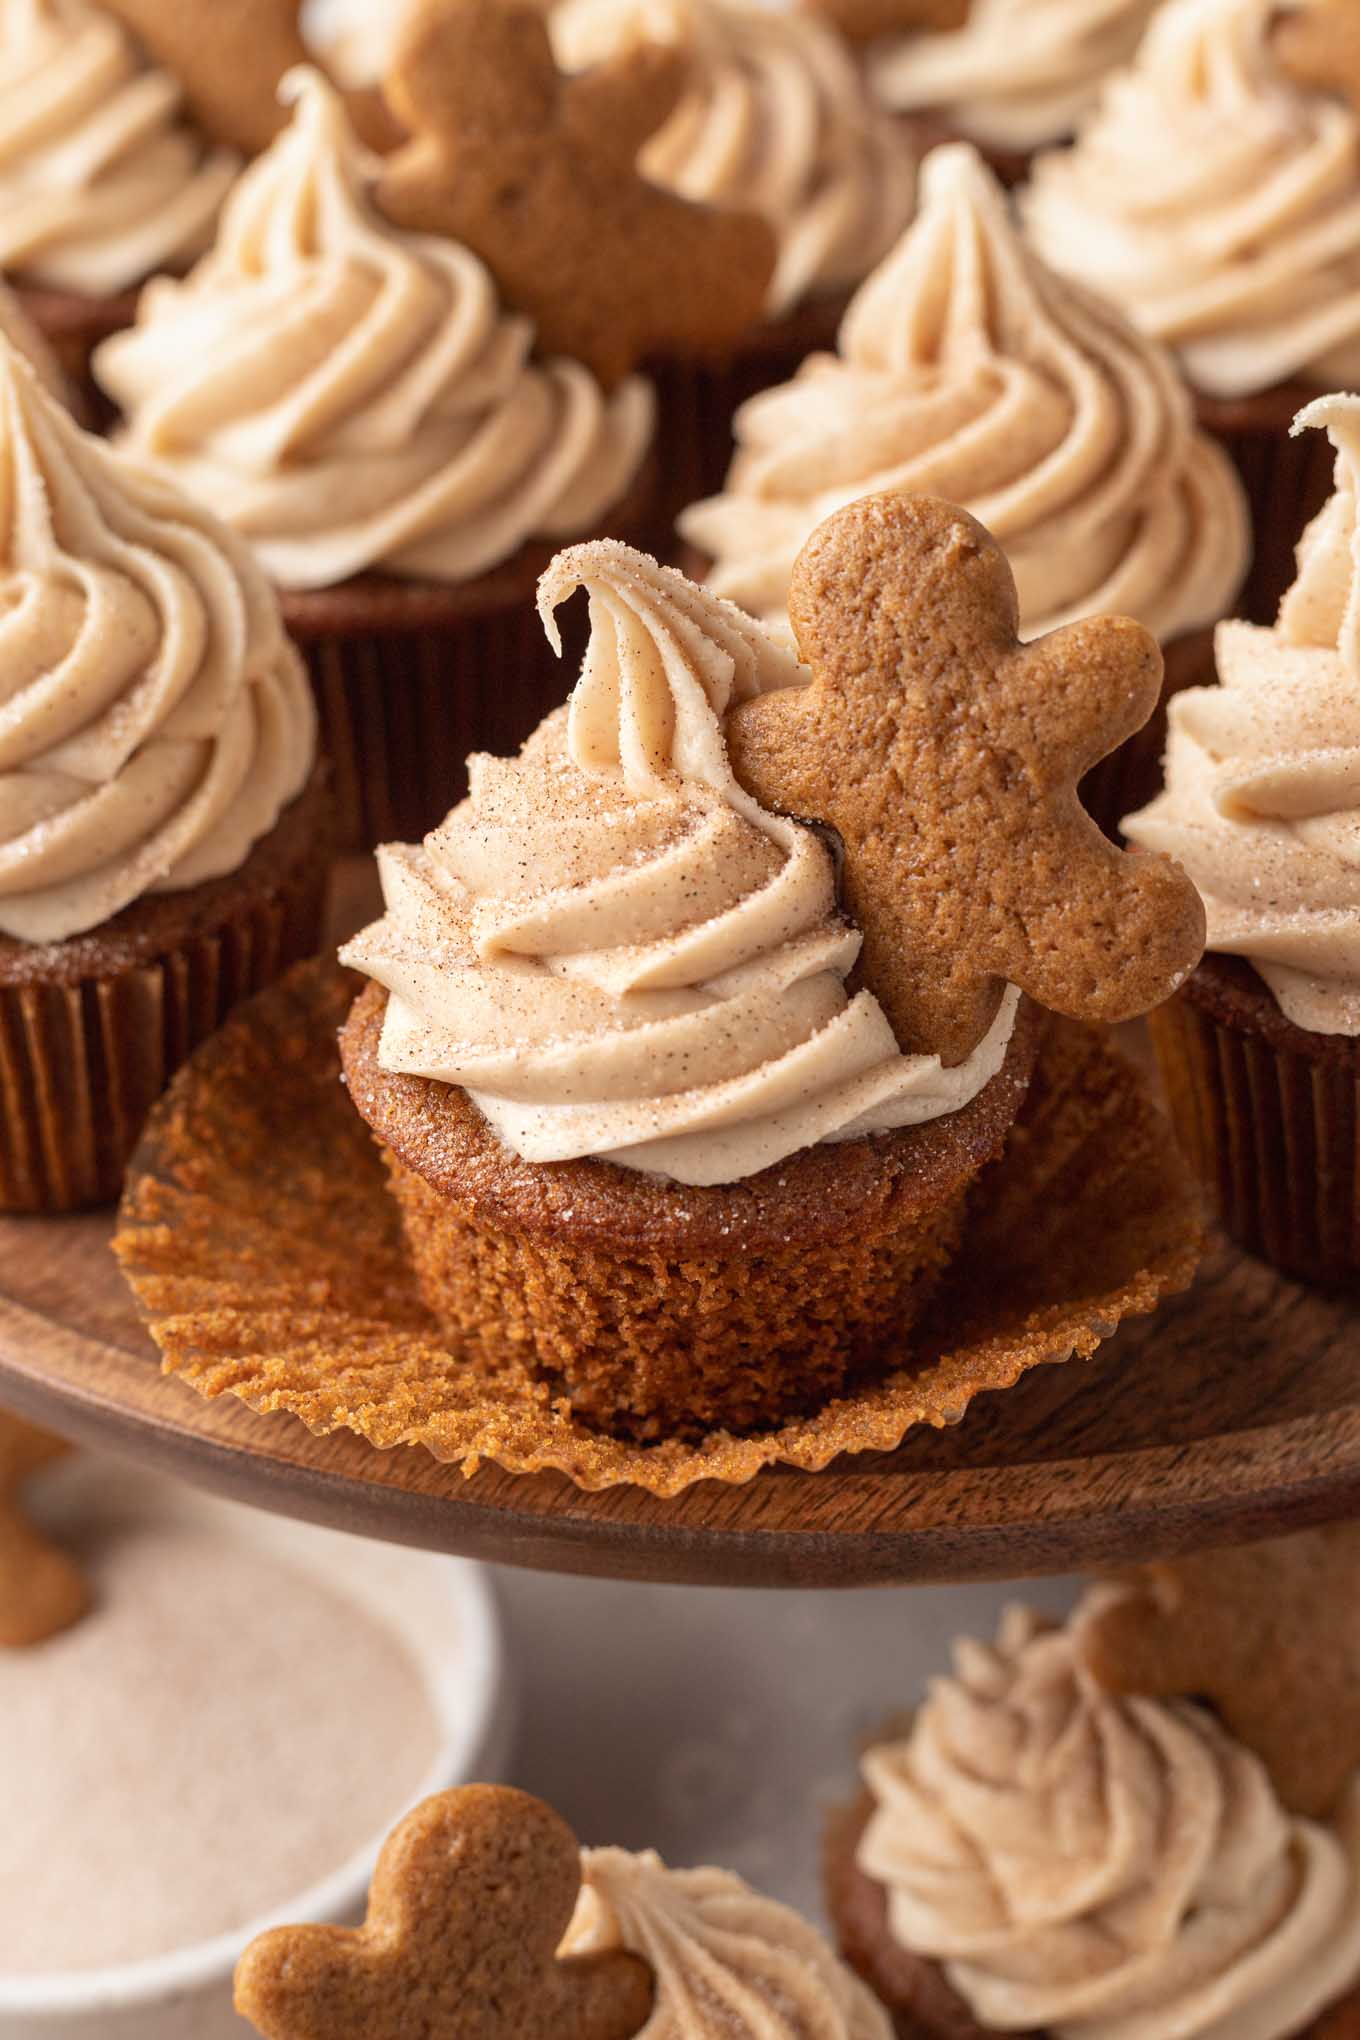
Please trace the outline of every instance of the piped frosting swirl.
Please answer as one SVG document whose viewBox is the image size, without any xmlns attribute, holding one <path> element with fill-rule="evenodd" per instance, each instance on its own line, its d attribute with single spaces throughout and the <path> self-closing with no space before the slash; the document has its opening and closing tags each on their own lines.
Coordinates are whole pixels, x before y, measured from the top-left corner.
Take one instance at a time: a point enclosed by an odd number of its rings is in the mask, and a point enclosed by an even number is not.
<svg viewBox="0 0 1360 2040">
<path fill-rule="evenodd" d="M 1272 629 L 1226 622 L 1216 635 L 1219 687 L 1188 690 L 1171 701 L 1164 793 L 1124 825 L 1130 839 L 1178 859 L 1205 898 L 1209 949 L 1248 957 L 1291 1022 L 1319 1033 L 1360 1035 L 1360 512 L 1360 397 L 1336 396 L 1318 400 L 1301 413 L 1294 429 L 1326 428 L 1338 446 L 1337 492 L 1303 536 L 1298 553 L 1298 576 Z"/>
<path fill-rule="evenodd" d="M 1177 348 L 1191 381 L 1210 396 L 1233 399 L 1298 377 L 1325 389 L 1360 382 L 1360 114 L 1342 98 L 1301 90 L 1284 76 L 1272 54 L 1268 31 L 1281 0 L 1166 0 L 1130 68 L 1113 78 L 1074 148 L 1039 159 L 1023 202 L 1029 234 L 1045 258 L 1113 298 L 1151 335 Z"/>
<path fill-rule="evenodd" d="M 981 2025 L 999 2032 L 1035 2031 L 1070 2040 L 1291 2040 L 1360 1978 L 1360 1797 L 1353 1790 L 1335 1821 L 1323 1826 L 1285 1813 L 1261 1764 L 1195 1704 L 1105 1696 L 1081 1667 L 1074 1628 L 1054 1629 L 1024 1610 L 1012 1609 L 993 1647 L 969 1640 L 956 1647 L 954 1677 L 935 1681 L 907 1739 L 871 1749 L 862 1768 L 875 1807 L 857 1852 L 861 1869 L 887 1889 L 889 1929 L 901 1947 L 938 1961 Z"/>
<path fill-rule="evenodd" d="M 0 932 L 31 942 L 59 940 L 88 931 L 148 893 L 182 890 L 237 870 L 311 773 L 315 752 L 313 698 L 300 659 L 285 636 L 272 592 L 245 548 L 163 479 L 82 432 L 9 347 L 0 346 Z"/>
<path fill-rule="evenodd" d="M 290 126 L 240 180 L 225 209 L 214 251 L 182 282 L 160 279 L 143 293 L 136 326 L 99 349 L 96 373 L 127 417 L 126 444 L 157 462 L 248 539 L 271 577 L 286 588 L 327 587 L 367 570 L 438 581 L 468 581 L 511 557 L 530 539 L 560 539 L 589 532 L 631 486 L 651 442 L 654 404 L 650 384 L 633 377 L 607 395 L 581 363 L 532 358 L 532 325 L 502 310 L 490 273 L 471 251 L 452 241 L 400 232 L 378 216 L 369 196 L 377 165 L 356 139 L 339 98 L 317 73 L 302 71 L 285 83 L 297 103 Z"/>
<path fill-rule="evenodd" d="M 965 1063 L 947 1070 L 935 1056 L 903 1056 L 875 997 L 846 988 L 862 937 L 838 912 L 832 852 L 811 828 L 764 810 L 734 780 L 721 724 L 728 707 L 770 688 L 804 683 L 805 669 L 741 612 L 615 541 L 601 541 L 560 554 L 539 588 L 546 628 L 556 640 L 551 611 L 580 585 L 590 594 L 591 639 L 570 705 L 550 716 L 516 759 L 473 757 L 469 796 L 420 847 L 390 846 L 379 853 L 386 914 L 342 955 L 390 991 L 379 1056 L 384 1068 L 463 1085 L 503 1143 L 529 1162 L 596 1157 L 689 1184 L 733 1183 L 810 1145 L 932 1120 L 967 1104 L 1003 1065 L 1018 998 L 1009 990 L 992 1030 Z"/>
<path fill-rule="evenodd" d="M 0 0 L 0 268 L 25 283 L 97 297 L 117 294 L 159 269 L 185 264 L 207 246 L 220 205 L 239 168 L 235 155 L 207 144 L 181 116 L 181 89 L 167 73 L 147 66 L 131 36 L 113 16 L 82 0 Z"/>
<path fill-rule="evenodd" d="M 713 588 L 775 624 L 782 619 L 794 562 L 806 539 L 827 514 L 864 495 L 884 490 L 940 495 L 972 511 L 1003 544 L 1016 575 L 1024 635 L 1032 637 L 1077 617 L 1112 612 L 1132 615 L 1165 640 L 1220 618 L 1236 594 L 1249 560 L 1249 523 L 1241 486 L 1224 453 L 1193 426 L 1189 397 L 1165 352 L 1138 336 L 1113 308 L 1049 272 L 1022 243 L 999 185 L 970 146 L 950 145 L 926 158 L 918 219 L 853 301 L 842 327 L 837 355 L 812 355 L 792 381 L 749 400 L 736 417 L 737 449 L 724 492 L 685 511 L 680 529 L 713 563 Z"/>
<path fill-rule="evenodd" d="M 648 178 L 693 200 L 760 211 L 775 227 L 780 248 L 766 308 L 776 318 L 808 297 L 858 284 L 892 244 L 912 214 L 916 165 L 907 137 L 870 101 L 849 50 L 814 14 L 772 9 L 746 0 L 561 0 L 548 17 L 557 59 L 568 70 L 583 69 L 645 40 L 682 47 L 690 63 L 690 82 L 676 110 L 644 147 L 638 164 Z"/>
</svg>

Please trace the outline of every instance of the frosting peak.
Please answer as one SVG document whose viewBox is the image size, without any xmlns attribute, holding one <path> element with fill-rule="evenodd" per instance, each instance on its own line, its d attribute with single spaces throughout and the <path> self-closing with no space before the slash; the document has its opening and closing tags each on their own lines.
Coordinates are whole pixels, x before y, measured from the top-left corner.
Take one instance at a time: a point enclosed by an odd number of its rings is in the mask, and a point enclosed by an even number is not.
<svg viewBox="0 0 1360 2040">
<path fill-rule="evenodd" d="M 1273 58 L 1268 32 L 1281 0 L 1169 0 L 1160 8 L 1132 66 L 1112 79 L 1075 148 L 1040 159 L 1024 202 L 1031 237 L 1047 259 L 1125 305 L 1144 330 L 1178 349 L 1192 382 L 1212 396 L 1234 398 L 1301 376 L 1325 389 L 1360 380 L 1360 114 L 1340 97 L 1302 91 L 1286 78 Z"/>
<path fill-rule="evenodd" d="M 1216 642 L 1220 686 L 1181 693 L 1170 703 L 1165 792 L 1124 825 L 1132 840 L 1172 855 L 1185 867 L 1206 901 L 1209 949 L 1246 956 L 1269 986 L 1287 1019 L 1321 1033 L 1360 1035 L 1360 857 L 1356 850 L 1360 793 L 1360 397 L 1335 396 L 1317 400 L 1300 414 L 1294 429 L 1326 428 L 1338 449 L 1336 493 L 1305 533 L 1298 549 L 1298 575 L 1272 630 L 1237 622 L 1221 625 Z"/>
<path fill-rule="evenodd" d="M 387 913 L 342 953 L 390 991 L 380 1053 L 384 1068 L 463 1085 L 502 1141 L 530 1162 L 594 1156 L 692 1185 L 738 1181 L 809 1145 L 929 1120 L 967 1104 L 1002 1067 L 1018 1001 L 1009 991 L 991 1032 L 965 1064 L 946 1070 L 936 1057 L 902 1055 L 874 996 L 846 989 L 862 938 L 838 913 L 832 853 L 812 829 L 763 809 L 733 778 L 721 718 L 735 701 L 807 678 L 795 660 L 744 614 L 627 547 L 604 540 L 561 555 L 542 581 L 546 611 L 581 584 L 589 593 L 592 637 L 570 705 L 549 717 L 515 759 L 472 758 L 469 796 L 419 848 L 390 846 L 378 854 Z"/>
<path fill-rule="evenodd" d="M 473 252 L 453 241 L 402 232 L 380 218 L 369 196 L 378 165 L 353 134 L 341 100 L 317 73 L 301 70 L 284 82 L 296 108 L 290 125 L 238 182 L 223 213 L 216 247 L 184 282 L 160 279 L 142 294 L 136 327 L 107 341 L 97 354 L 97 375 L 128 417 L 126 443 L 168 469 L 248 539 L 274 581 L 289 587 L 328 586 L 369 569 L 435 580 L 469 580 L 512 556 L 531 538 L 560 538 L 590 530 L 632 484 L 652 436 L 651 386 L 633 377 L 608 396 L 580 363 L 531 358 L 532 327 L 501 309 L 491 276 Z"/>
<path fill-rule="evenodd" d="M 655 1974 L 655 2008 L 637 2040 L 777 2040 L 891 2040 L 888 2020 L 866 1989 L 837 1958 L 820 1934 L 790 1909 L 760 1895 L 733 1874 L 717 1869 L 669 1870 L 653 1851 L 638 1855 L 614 1848 L 583 1851 L 583 1894 L 562 1952 L 581 1955 L 622 1947 L 645 1958 Z"/>
<path fill-rule="evenodd" d="M 177 891 L 236 870 L 309 777 L 316 748 L 309 684 L 262 575 L 237 540 L 179 497 L 170 484 L 81 432 L 12 349 L 0 342 L 0 932 L 30 941 L 58 940 L 89 930 L 147 892 Z"/>
<path fill-rule="evenodd" d="M 642 40 L 657 40 L 682 46 L 691 62 L 689 84 L 676 110 L 644 147 L 638 165 L 649 178 L 695 201 L 749 208 L 769 218 L 779 237 L 779 253 L 766 307 L 776 317 L 813 294 L 856 284 L 890 246 L 910 217 L 914 200 L 914 157 L 907 137 L 870 101 L 850 53 L 834 32 L 810 13 L 772 9 L 752 0 L 561 0 L 548 17 L 555 51 L 565 69 L 580 70 Z"/>
<path fill-rule="evenodd" d="M 1292 1819 L 1281 1807 L 1263 1766 L 1195 1704 L 1106 1697 L 1083 1670 L 1075 1643 L 1080 1618 L 1059 1630 L 1021 1609 L 1010 1610 L 994 1648 L 970 1641 L 958 1645 L 954 1678 L 935 1682 L 906 1740 L 870 1750 L 863 1770 L 875 1807 L 860 1844 L 859 1863 L 888 1893 L 890 1930 L 903 1947 L 938 1960 L 981 2024 L 999 2031 L 1042 2031 L 1070 2040 L 1291 2040 L 1360 1977 L 1360 1798 L 1353 1792 L 1334 1825 Z"/>
<path fill-rule="evenodd" d="M 147 66 L 130 35 L 113 16 L 83 0 L 0 0 L 0 268 L 31 284 L 103 297 L 124 290 L 155 270 L 190 260 L 207 243 L 218 208 L 239 167 L 232 153 L 210 147 L 181 118 L 181 91 L 169 74 Z"/>
<path fill-rule="evenodd" d="M 723 494 L 691 507 L 679 520 L 685 536 L 713 559 L 712 587 L 775 624 L 782 621 L 793 565 L 804 542 L 826 515 L 862 496 L 885 490 L 942 496 L 972 511 L 1004 546 L 1017 580 L 1023 633 L 1033 637 L 1074 618 L 1101 613 L 1131 614 L 1165 640 L 1217 619 L 1232 600 L 1249 562 L 1248 518 L 1241 488 L 1224 453 L 1193 427 L 1189 398 L 1165 352 L 1137 336 L 1114 309 L 1049 272 L 1022 243 L 1001 188 L 972 147 L 955 145 L 934 151 L 923 165 L 919 215 L 896 249 L 859 290 L 842 324 L 837 355 L 812 355 L 791 382 L 752 398 L 736 416 L 737 449 Z"/>
</svg>

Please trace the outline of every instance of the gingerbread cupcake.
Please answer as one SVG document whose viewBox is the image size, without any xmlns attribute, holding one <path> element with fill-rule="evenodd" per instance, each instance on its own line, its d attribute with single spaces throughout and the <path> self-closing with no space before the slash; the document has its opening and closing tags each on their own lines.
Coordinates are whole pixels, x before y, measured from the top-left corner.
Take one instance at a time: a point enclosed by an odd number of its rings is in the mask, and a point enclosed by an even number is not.
<svg viewBox="0 0 1360 2040">
<path fill-rule="evenodd" d="M 892 0 L 875 9 L 875 37 L 866 54 L 870 85 L 884 104 L 902 116 L 921 151 L 953 137 L 969 140 L 982 150 L 996 174 L 1008 185 L 1023 181 L 1035 151 L 1069 140 L 1094 105 L 1105 78 L 1133 57 L 1158 0 L 973 0 L 965 21 L 940 35 L 911 34 L 913 23 Z"/>
<path fill-rule="evenodd" d="M 1022 202 L 1028 233 L 1046 260 L 1107 294 L 1148 333 L 1175 349 L 1196 395 L 1201 423 L 1232 453 L 1247 486 L 1255 522 L 1256 562 L 1243 607 L 1250 620 L 1269 623 L 1291 577 L 1293 537 L 1326 497 L 1331 467 L 1313 442 L 1290 441 L 1289 424 L 1311 394 L 1360 383 L 1360 76 L 1343 62 L 1349 6 L 1309 0 L 1282 9 L 1272 0 L 1171 0 L 1162 8 L 1133 65 L 1112 80 L 1073 149 L 1041 158 Z M 1326 65 L 1312 50 L 1330 31 L 1343 39 Z"/>
<path fill-rule="evenodd" d="M 843 1953 L 889 2007 L 900 2040 L 986 2040 L 987 2034 L 1020 2032 L 1041 2040 L 1342 2040 L 1360 2018 L 1360 1783 L 1350 1719 L 1329 1714 L 1339 1653 L 1322 1644 L 1316 1624 L 1336 1619 L 1310 1588 L 1309 1567 L 1353 1597 L 1360 1560 L 1353 1531 L 1309 1534 L 1265 1552 L 1210 1556 L 1092 1591 L 1064 1627 L 1013 1607 L 993 1644 L 959 1643 L 952 1677 L 935 1680 L 913 1720 L 865 1753 L 861 1802 L 831 1823 L 826 1856 L 828 1899 Z M 1331 1741 L 1343 1756 L 1343 1775 L 1303 1774 L 1298 1760 L 1270 1761 L 1290 1741 L 1310 1749 Z M 1269 1688 L 1276 1733 L 1257 1737 L 1255 1701 Z"/>
<path fill-rule="evenodd" d="M 1001 189 L 973 149 L 957 144 L 934 152 L 922 168 L 920 214 L 899 245 L 857 294 L 843 324 L 836 354 L 813 354 L 790 382 L 751 400 L 736 419 L 737 449 L 724 493 L 683 512 L 680 531 L 710 564 L 711 586 L 778 627 L 797 551 L 824 515 L 860 495 L 887 488 L 943 494 L 973 511 L 1005 547 L 1018 584 L 1022 634 L 1036 636 L 1082 614 L 1127 612 L 1154 632 L 1166 651 L 1167 691 L 1211 677 L 1210 627 L 1229 612 L 1248 568 L 1250 542 L 1246 501 L 1227 457 L 1194 424 L 1189 397 L 1166 351 L 1140 337 L 1112 307 L 1049 271 L 1022 242 Z M 1088 805 L 1105 827 L 1154 790 L 1164 730 L 1161 714 L 1085 789 Z"/>
<path fill-rule="evenodd" d="M 1020 987 L 1062 1010 L 1108 1016 L 1152 1003 L 1199 952 L 1199 906 L 1182 878 L 1159 862 L 1125 860 L 1080 812 L 1069 779 L 1149 708 L 1159 681 L 1155 646 L 1137 626 L 1104 619 L 1022 649 L 1014 639 L 1014 592 L 1002 555 L 976 524 L 945 504 L 877 497 L 833 518 L 807 547 L 795 579 L 794 621 L 813 676 L 743 613 L 623 546 L 600 543 L 563 554 L 542 583 L 544 620 L 579 585 L 590 594 L 591 639 L 574 696 L 513 760 L 473 759 L 470 796 L 423 845 L 381 852 L 386 915 L 341 954 L 373 980 L 346 1026 L 341 1051 L 351 1099 L 381 1144 L 421 1290 L 443 1329 L 474 1365 L 528 1364 L 592 1424 L 639 1439 L 767 1427 L 908 1356 L 913 1327 L 962 1234 L 969 1186 L 1002 1148 L 1026 1089 L 1037 1024 Z M 1062 674 L 1065 704 L 1020 780 L 1002 759 L 1037 742 L 1045 680 Z M 1063 901 L 1028 896 L 1061 863 Z M 955 710 L 977 725 L 962 752 L 950 737 Z M 935 644 L 934 686 L 921 690 L 921 644 Z M 973 779 L 971 761 L 995 755 L 998 778 Z"/>
<path fill-rule="evenodd" d="M 1179 1131 L 1218 1198 L 1228 1230 L 1253 1250 L 1305 1279 L 1351 1282 L 1360 1271 L 1355 1088 L 1360 1069 L 1360 887 L 1352 848 L 1354 790 L 1347 775 L 1360 743 L 1356 704 L 1360 681 L 1360 397 L 1320 399 L 1300 415 L 1296 430 L 1326 429 L 1337 449 L 1336 494 L 1302 537 L 1295 581 L 1271 630 L 1241 622 L 1222 625 L 1217 638 L 1218 687 L 1188 692 L 1172 704 L 1165 792 L 1124 825 L 1132 841 L 1177 857 L 1207 903 L 1209 956 L 1152 1026 Z"/>
<path fill-rule="evenodd" d="M 114 1197 L 145 1114 L 172 1072 L 231 1006 L 317 946 L 329 856 L 329 799 L 315 765 L 314 718 L 303 666 L 283 633 L 276 603 L 244 546 L 164 479 L 81 432 L 11 346 L 0 345 L 0 672 L 0 1210 L 64 1210 Z"/>
</svg>

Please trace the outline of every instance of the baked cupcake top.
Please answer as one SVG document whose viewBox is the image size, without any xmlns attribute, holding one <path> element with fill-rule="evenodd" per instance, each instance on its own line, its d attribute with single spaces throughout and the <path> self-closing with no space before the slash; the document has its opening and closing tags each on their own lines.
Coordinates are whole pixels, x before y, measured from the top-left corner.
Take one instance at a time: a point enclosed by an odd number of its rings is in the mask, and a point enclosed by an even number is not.
<svg viewBox="0 0 1360 2040">
<path fill-rule="evenodd" d="M 923 165 L 919 217 L 852 302 L 835 353 L 812 355 L 790 382 L 752 398 L 736 416 L 737 449 L 723 494 L 690 507 L 679 520 L 683 535 L 713 560 L 713 588 L 776 625 L 782 622 L 793 563 L 809 534 L 831 510 L 883 489 L 937 494 L 967 507 L 1002 543 L 1017 578 L 1023 635 L 1035 636 L 1075 617 L 1106 611 L 1134 615 L 1164 641 L 1219 618 L 1232 602 L 1249 563 L 1250 537 L 1244 493 L 1224 453 L 1193 426 L 1189 397 L 1167 353 L 1138 335 L 1111 306 L 1049 272 L 1020 239 L 1003 191 L 971 146 L 956 144 L 934 151 Z"/>
<path fill-rule="evenodd" d="M 131 36 L 111 15 L 83 0 L 0 0 L 0 269 L 27 284 L 99 297 L 123 291 L 158 269 L 180 265 L 198 255 L 211 238 L 213 221 L 240 164 L 232 152 L 210 146 L 183 117 L 181 88 L 169 74 L 146 63 Z"/>
<path fill-rule="evenodd" d="M 127 416 L 124 444 L 159 463 L 248 540 L 274 582 L 293 589 L 330 586 L 366 571 L 462 583 L 513 556 L 529 538 L 563 538 L 590 530 L 633 482 L 651 441 L 654 404 L 650 384 L 633 376 L 608 395 L 581 363 L 534 358 L 532 324 L 505 311 L 484 263 L 455 240 L 400 231 L 379 215 L 371 196 L 379 165 L 356 139 L 340 99 L 317 72 L 298 71 L 286 83 L 296 105 L 291 123 L 234 187 L 212 251 L 183 282 L 160 278 L 143 293 L 136 325 L 98 350 L 97 376 Z"/>
<path fill-rule="evenodd" d="M 939 112 L 963 133 L 989 146 L 1026 151 L 1070 136 L 1093 104 L 1105 76 L 1133 56 L 1158 0 L 974 0 L 966 25 L 950 33 L 885 40 L 870 52 L 869 67 L 873 86 L 887 104 L 902 111 Z"/>
<path fill-rule="evenodd" d="M 0 341 L 0 932 L 32 943 L 59 940 L 93 929 L 145 894 L 181 890 L 235 871 L 309 777 L 316 752 L 310 688 L 265 579 L 239 540 L 181 497 L 171 483 L 82 432 L 12 348 Z"/>
<path fill-rule="evenodd" d="M 390 991 L 380 1055 L 384 1068 L 463 1085 L 505 1147 L 537 1163 L 593 1156 L 691 1185 L 735 1182 L 813 1144 L 928 1121 L 966 1105 L 1002 1067 L 1019 997 L 1010 989 L 979 1045 L 953 1068 L 934 1055 L 903 1055 L 877 998 L 846 986 L 863 938 L 838 911 L 834 856 L 819 833 L 764 808 L 735 781 L 722 728 L 727 709 L 768 690 L 805 683 L 806 671 L 741 612 L 618 542 L 600 541 L 560 554 L 539 587 L 545 627 L 557 643 L 553 609 L 579 586 L 590 595 L 591 641 L 570 703 L 547 719 L 516 759 L 472 758 L 469 796 L 423 844 L 379 851 L 386 914 L 341 954 Z"/>
<path fill-rule="evenodd" d="M 760 1894 L 734 1874 L 714 1867 L 671 1871 L 654 1851 L 635 1854 L 616 1848 L 583 1850 L 581 1899 L 561 1952 L 570 1957 L 622 1948 L 644 1958 L 654 1974 L 655 2006 L 636 2040 L 725 2040 L 736 2034 L 766 2040 L 890 2040 L 891 2029 L 883 2011 L 815 1929 L 792 1910 Z"/>
<path fill-rule="evenodd" d="M 1130 69 L 1113 78 L 1074 148 L 1040 159 L 1022 203 L 1030 235 L 1047 260 L 1107 293 L 1148 332 L 1178 349 L 1192 384 L 1214 398 L 1240 398 L 1297 377 L 1327 389 L 1360 381 L 1360 113 L 1344 100 L 1290 83 L 1275 58 L 1269 37 L 1279 0 L 1166 0 Z"/>
<path fill-rule="evenodd" d="M 774 10 L 747 0 L 561 0 L 548 17 L 558 62 L 577 71 L 644 40 L 677 45 L 690 61 L 687 87 L 674 112 L 642 149 L 638 165 L 646 176 L 696 201 L 754 209 L 769 219 L 779 235 L 779 257 L 766 300 L 769 316 L 778 317 L 808 297 L 856 285 L 891 246 L 913 213 L 916 163 L 906 135 L 871 103 L 850 52 L 834 31 L 810 14 Z"/>
<path fill-rule="evenodd" d="M 1336 494 L 1304 534 L 1298 550 L 1298 576 L 1272 629 L 1237 621 L 1221 624 L 1215 640 L 1220 686 L 1185 691 L 1170 702 L 1164 793 L 1123 825 L 1133 842 L 1169 853 L 1190 873 L 1206 904 L 1209 949 L 1246 956 L 1269 986 L 1287 1019 L 1319 1033 L 1360 1035 L 1360 877 L 1355 848 L 1360 779 L 1360 397 L 1336 396 L 1317 400 L 1300 414 L 1294 429 L 1327 428 L 1338 449 Z"/>
<path fill-rule="evenodd" d="M 954 1677 L 935 1681 L 906 1738 L 870 1749 L 862 1766 L 874 1809 L 857 1851 L 860 1867 L 887 1890 L 889 1931 L 911 1953 L 937 1960 L 981 2026 L 1091 2040 L 1288 2040 L 1360 1979 L 1360 1795 L 1353 1784 L 1332 1820 L 1312 1822 L 1287 1813 L 1263 1764 L 1192 1701 L 1120 1697 L 1103 1693 L 1081 1661 L 1081 1613 L 1064 1629 L 1013 1608 L 992 1647 L 968 1640 L 956 1647 Z"/>
</svg>

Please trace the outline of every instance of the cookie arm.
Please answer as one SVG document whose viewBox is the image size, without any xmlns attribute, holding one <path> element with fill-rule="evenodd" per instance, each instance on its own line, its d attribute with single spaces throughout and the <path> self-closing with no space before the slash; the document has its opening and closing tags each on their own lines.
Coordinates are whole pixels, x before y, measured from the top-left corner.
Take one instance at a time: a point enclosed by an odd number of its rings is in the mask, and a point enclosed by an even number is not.
<svg viewBox="0 0 1360 2040">
<path fill-rule="evenodd" d="M 605 152 L 624 169 L 632 169 L 643 146 L 677 108 L 691 69 L 682 50 L 651 41 L 571 77 L 564 87 L 567 125 L 574 136 L 588 140 L 594 152 Z"/>
</svg>

